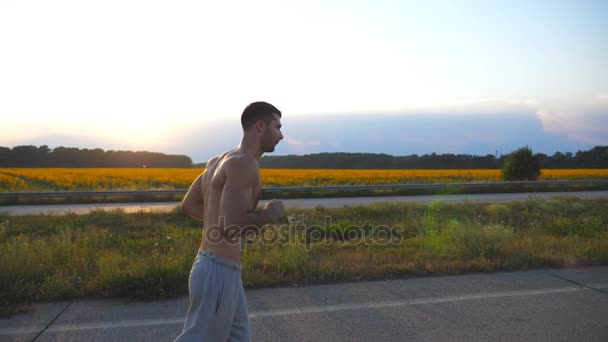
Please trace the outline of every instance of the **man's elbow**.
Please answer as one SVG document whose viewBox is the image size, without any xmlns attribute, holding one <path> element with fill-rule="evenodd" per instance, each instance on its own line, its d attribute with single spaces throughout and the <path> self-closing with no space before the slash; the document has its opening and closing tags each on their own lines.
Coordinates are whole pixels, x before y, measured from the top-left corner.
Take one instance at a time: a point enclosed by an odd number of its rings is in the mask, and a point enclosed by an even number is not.
<svg viewBox="0 0 608 342">
<path fill-rule="evenodd" d="M 182 202 L 181 204 L 180 202 L 179 208 L 180 212 L 185 215 L 192 216 L 192 213 L 193 211 L 191 206 L 189 206 Z"/>
<path fill-rule="evenodd" d="M 200 205 L 196 205 L 181 203 L 179 206 L 179 211 L 184 215 L 186 215 L 195 219 L 203 221 L 204 217 L 204 210 L 202 204 L 202 202 Z"/>
</svg>

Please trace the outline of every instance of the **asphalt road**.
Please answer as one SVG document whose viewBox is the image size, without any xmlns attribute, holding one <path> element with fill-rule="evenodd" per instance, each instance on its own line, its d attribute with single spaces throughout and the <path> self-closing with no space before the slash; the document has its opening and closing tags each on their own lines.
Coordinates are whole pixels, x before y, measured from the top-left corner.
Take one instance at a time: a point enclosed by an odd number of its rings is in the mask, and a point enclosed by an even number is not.
<svg viewBox="0 0 608 342">
<path fill-rule="evenodd" d="M 254 341 L 520 341 L 608 341 L 608 266 L 582 268 L 537 270 L 533 271 L 416 278 L 394 280 L 299 287 L 287 287 L 247 290 L 247 295 Z M 172 341 L 180 332 L 187 307 L 187 297 L 149 302 L 138 302 L 116 299 L 50 303 L 35 306 L 29 313 L 20 314 L 8 319 L 0 319 L 0 341 Z"/>
<path fill-rule="evenodd" d="M 435 201 L 442 201 L 448 203 L 459 203 L 467 201 L 485 203 L 495 203 L 526 200 L 530 198 L 577 197 L 586 199 L 599 198 L 608 198 L 608 191 L 583 191 L 579 192 L 556 192 L 534 193 L 510 193 L 488 194 L 433 195 L 413 196 L 360 197 L 342 198 L 284 199 L 283 201 L 287 208 L 313 208 L 319 205 L 329 208 L 338 208 L 346 206 L 354 206 L 385 202 L 405 202 L 428 203 Z M 42 213 L 47 214 L 64 214 L 68 213 L 85 214 L 93 210 L 101 209 L 105 210 L 122 209 L 126 212 L 151 211 L 161 211 L 165 212 L 173 210 L 179 204 L 175 202 L 163 203 L 138 203 L 116 204 L 79 204 L 57 205 L 33 205 L 11 206 L 0 206 L 0 215 L 25 215 Z M 259 201 L 262 206 L 267 201 Z"/>
</svg>

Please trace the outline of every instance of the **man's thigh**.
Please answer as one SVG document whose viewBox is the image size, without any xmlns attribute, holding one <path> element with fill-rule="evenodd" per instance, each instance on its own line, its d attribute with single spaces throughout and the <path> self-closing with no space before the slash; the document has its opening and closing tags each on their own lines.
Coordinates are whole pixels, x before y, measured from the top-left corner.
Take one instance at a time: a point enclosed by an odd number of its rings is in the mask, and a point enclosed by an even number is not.
<svg viewBox="0 0 608 342">
<path fill-rule="evenodd" d="M 227 340 L 230 335 L 237 310 L 239 295 L 240 273 L 229 270 L 211 261 L 203 258 L 199 264 L 195 263 L 191 272 L 189 283 L 191 300 L 182 334 L 175 341 L 208 340 L 212 341 L 219 340 Z"/>
</svg>

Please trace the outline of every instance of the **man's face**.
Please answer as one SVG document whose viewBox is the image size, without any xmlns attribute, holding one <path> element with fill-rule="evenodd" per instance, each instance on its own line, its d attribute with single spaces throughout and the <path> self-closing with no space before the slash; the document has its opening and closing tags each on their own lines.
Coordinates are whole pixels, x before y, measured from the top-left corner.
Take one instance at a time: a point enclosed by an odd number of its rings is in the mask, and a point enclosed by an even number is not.
<svg viewBox="0 0 608 342">
<path fill-rule="evenodd" d="M 283 139 L 283 136 L 280 130 L 282 126 L 281 123 L 280 118 L 277 114 L 273 114 L 273 120 L 267 125 L 265 125 L 265 130 L 263 136 L 262 134 L 262 139 L 261 144 L 263 152 L 274 152 L 275 148 L 279 141 Z"/>
</svg>

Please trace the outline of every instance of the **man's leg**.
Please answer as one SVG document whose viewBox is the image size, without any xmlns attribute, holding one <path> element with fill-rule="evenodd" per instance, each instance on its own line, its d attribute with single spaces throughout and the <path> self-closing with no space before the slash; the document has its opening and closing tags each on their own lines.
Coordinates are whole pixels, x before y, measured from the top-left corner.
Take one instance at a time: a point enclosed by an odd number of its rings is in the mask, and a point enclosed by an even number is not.
<svg viewBox="0 0 608 342">
<path fill-rule="evenodd" d="M 247 302 L 244 289 L 240 281 L 240 289 L 238 297 L 237 302 L 235 317 L 230 333 L 230 341 L 251 341 L 251 332 L 250 323 L 248 315 L 248 309 Z"/>
<path fill-rule="evenodd" d="M 189 277 L 190 304 L 182 333 L 176 338 L 176 342 L 209 340 L 210 341 L 226 341 L 230 333 L 236 307 L 237 291 L 236 282 L 240 277 L 240 272 L 236 272 L 216 263 L 214 258 L 199 252 L 196 258 Z"/>
</svg>

